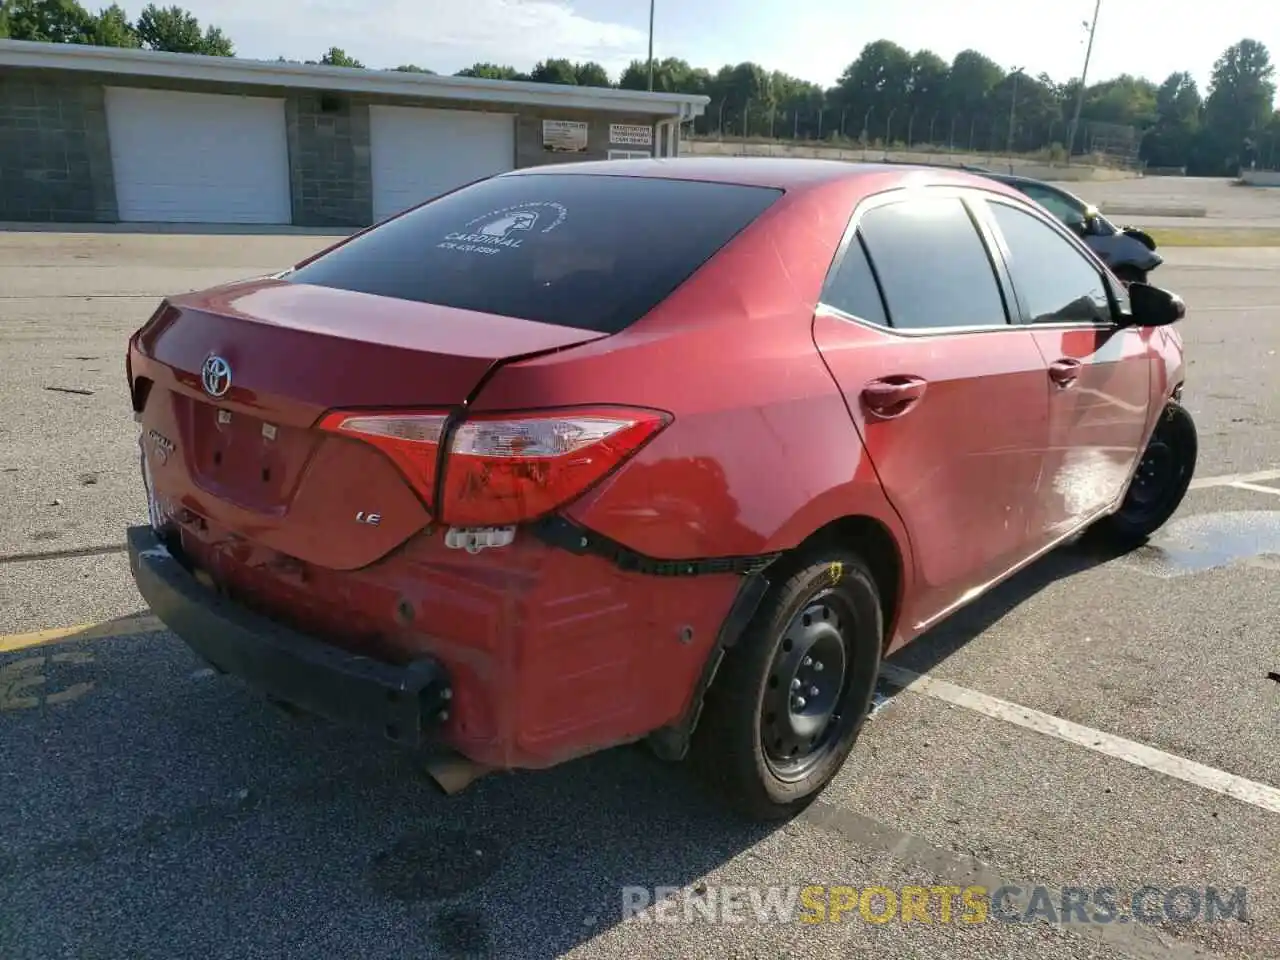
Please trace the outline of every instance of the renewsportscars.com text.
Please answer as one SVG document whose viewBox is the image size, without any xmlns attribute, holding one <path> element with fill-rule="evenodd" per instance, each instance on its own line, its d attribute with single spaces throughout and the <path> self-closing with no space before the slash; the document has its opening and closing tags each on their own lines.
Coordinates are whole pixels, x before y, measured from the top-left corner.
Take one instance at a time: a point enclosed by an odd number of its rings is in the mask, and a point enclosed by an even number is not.
<svg viewBox="0 0 1280 960">
<path fill-rule="evenodd" d="M 1167 888 L 1148 886 L 1124 890 L 1112 887 L 1069 887 L 901 886 L 705 886 L 695 888 L 626 886 L 622 890 L 622 919 L 634 922 L 681 924 L 704 923 L 816 924 L 840 922 L 954 924 L 972 925 L 992 922 L 1019 923 L 1045 921 L 1056 924 L 1165 923 L 1247 919 L 1246 889 L 1178 886 Z"/>
</svg>

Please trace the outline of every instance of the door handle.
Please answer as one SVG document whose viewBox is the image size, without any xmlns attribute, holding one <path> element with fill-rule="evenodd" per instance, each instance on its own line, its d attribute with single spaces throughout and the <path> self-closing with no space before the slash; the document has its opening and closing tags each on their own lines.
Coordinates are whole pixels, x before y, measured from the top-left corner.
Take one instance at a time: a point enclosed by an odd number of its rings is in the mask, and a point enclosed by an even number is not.
<svg viewBox="0 0 1280 960">
<path fill-rule="evenodd" d="M 925 394 L 927 382 L 920 378 L 908 376 L 899 376 L 874 380 L 864 386 L 861 396 L 868 409 L 878 417 L 885 419 L 901 416 L 914 406 Z"/>
<path fill-rule="evenodd" d="M 1079 360 L 1072 358 L 1063 358 L 1049 364 L 1049 374 L 1054 383 L 1064 388 L 1072 386 L 1078 378 L 1082 364 Z"/>
</svg>

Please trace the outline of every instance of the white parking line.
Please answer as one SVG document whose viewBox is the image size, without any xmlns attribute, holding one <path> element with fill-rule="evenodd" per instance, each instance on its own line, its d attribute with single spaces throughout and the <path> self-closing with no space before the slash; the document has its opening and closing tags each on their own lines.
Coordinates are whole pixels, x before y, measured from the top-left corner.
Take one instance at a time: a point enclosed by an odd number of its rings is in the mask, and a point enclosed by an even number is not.
<svg viewBox="0 0 1280 960">
<path fill-rule="evenodd" d="M 902 688 L 959 706 L 989 717 L 1087 748 L 1096 752 L 1233 798 L 1270 812 L 1280 814 L 1280 789 L 1197 763 L 1130 740 L 1109 734 L 935 678 L 892 665 L 882 665 L 882 677 Z"/>
<path fill-rule="evenodd" d="M 1194 308 L 1196 313 L 1217 312 L 1245 312 L 1257 310 L 1275 310 L 1280 309 L 1280 304 L 1258 304 L 1256 305 L 1244 305 L 1201 307 Z"/>
<path fill-rule="evenodd" d="M 1272 487 L 1242 481 L 1238 481 L 1230 484 L 1232 488 L 1275 495 L 1280 496 L 1280 489 Z"/>
<path fill-rule="evenodd" d="M 1262 481 L 1280 478 L 1280 469 L 1263 471 L 1196 478 L 1190 484 L 1190 489 L 1199 489 L 1220 486 L 1228 486 L 1243 482 Z"/>
</svg>

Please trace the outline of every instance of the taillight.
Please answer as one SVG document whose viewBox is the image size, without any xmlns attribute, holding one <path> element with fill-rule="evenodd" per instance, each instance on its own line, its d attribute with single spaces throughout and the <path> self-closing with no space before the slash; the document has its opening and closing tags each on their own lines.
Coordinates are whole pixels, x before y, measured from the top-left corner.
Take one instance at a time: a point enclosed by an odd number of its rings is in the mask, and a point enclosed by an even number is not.
<svg viewBox="0 0 1280 960">
<path fill-rule="evenodd" d="M 326 415 L 319 427 L 372 444 L 390 456 L 441 521 L 454 526 L 508 526 L 540 518 L 577 498 L 613 472 L 670 422 L 669 414 L 632 408 L 595 407 L 478 416 L 464 419 L 453 429 L 444 459 L 441 503 L 433 504 L 445 414 L 338 412 Z"/>
<path fill-rule="evenodd" d="M 453 431 L 446 462 L 441 509 L 441 520 L 455 526 L 504 526 L 536 519 L 580 496 L 619 467 L 671 420 L 665 413 L 627 408 L 581 408 L 552 411 L 477 417 L 465 420 Z"/>
<path fill-rule="evenodd" d="M 378 448 L 396 464 L 427 505 L 431 505 L 434 497 L 440 442 L 447 415 L 416 413 L 378 413 L 335 412 L 325 416 L 319 424 L 321 429 L 363 441 Z"/>
</svg>

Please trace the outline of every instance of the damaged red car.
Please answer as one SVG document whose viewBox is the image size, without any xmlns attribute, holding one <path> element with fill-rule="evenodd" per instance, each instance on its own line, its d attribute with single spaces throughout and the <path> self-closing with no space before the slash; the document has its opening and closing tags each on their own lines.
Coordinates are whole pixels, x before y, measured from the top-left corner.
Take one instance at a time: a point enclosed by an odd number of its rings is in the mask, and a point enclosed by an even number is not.
<svg viewBox="0 0 1280 960">
<path fill-rule="evenodd" d="M 128 534 L 132 574 L 153 612 L 208 663 L 282 704 L 366 729 L 410 748 L 445 748 L 470 770 L 543 768 L 623 743 L 647 741 L 663 759 L 692 758 L 742 812 L 761 818 L 790 816 L 815 797 L 845 762 L 867 713 L 883 658 L 1021 567 L 1087 528 L 1132 545 L 1151 534 L 1175 512 L 1195 472 L 1196 428 L 1179 401 L 1184 377 L 1180 299 L 1151 285 L 1121 285 L 1077 237 L 1009 187 L 965 172 L 802 160 L 685 158 L 543 166 L 485 179 L 399 214 L 277 275 L 169 298 L 129 341 L 127 369 L 151 517 Z"/>
</svg>

